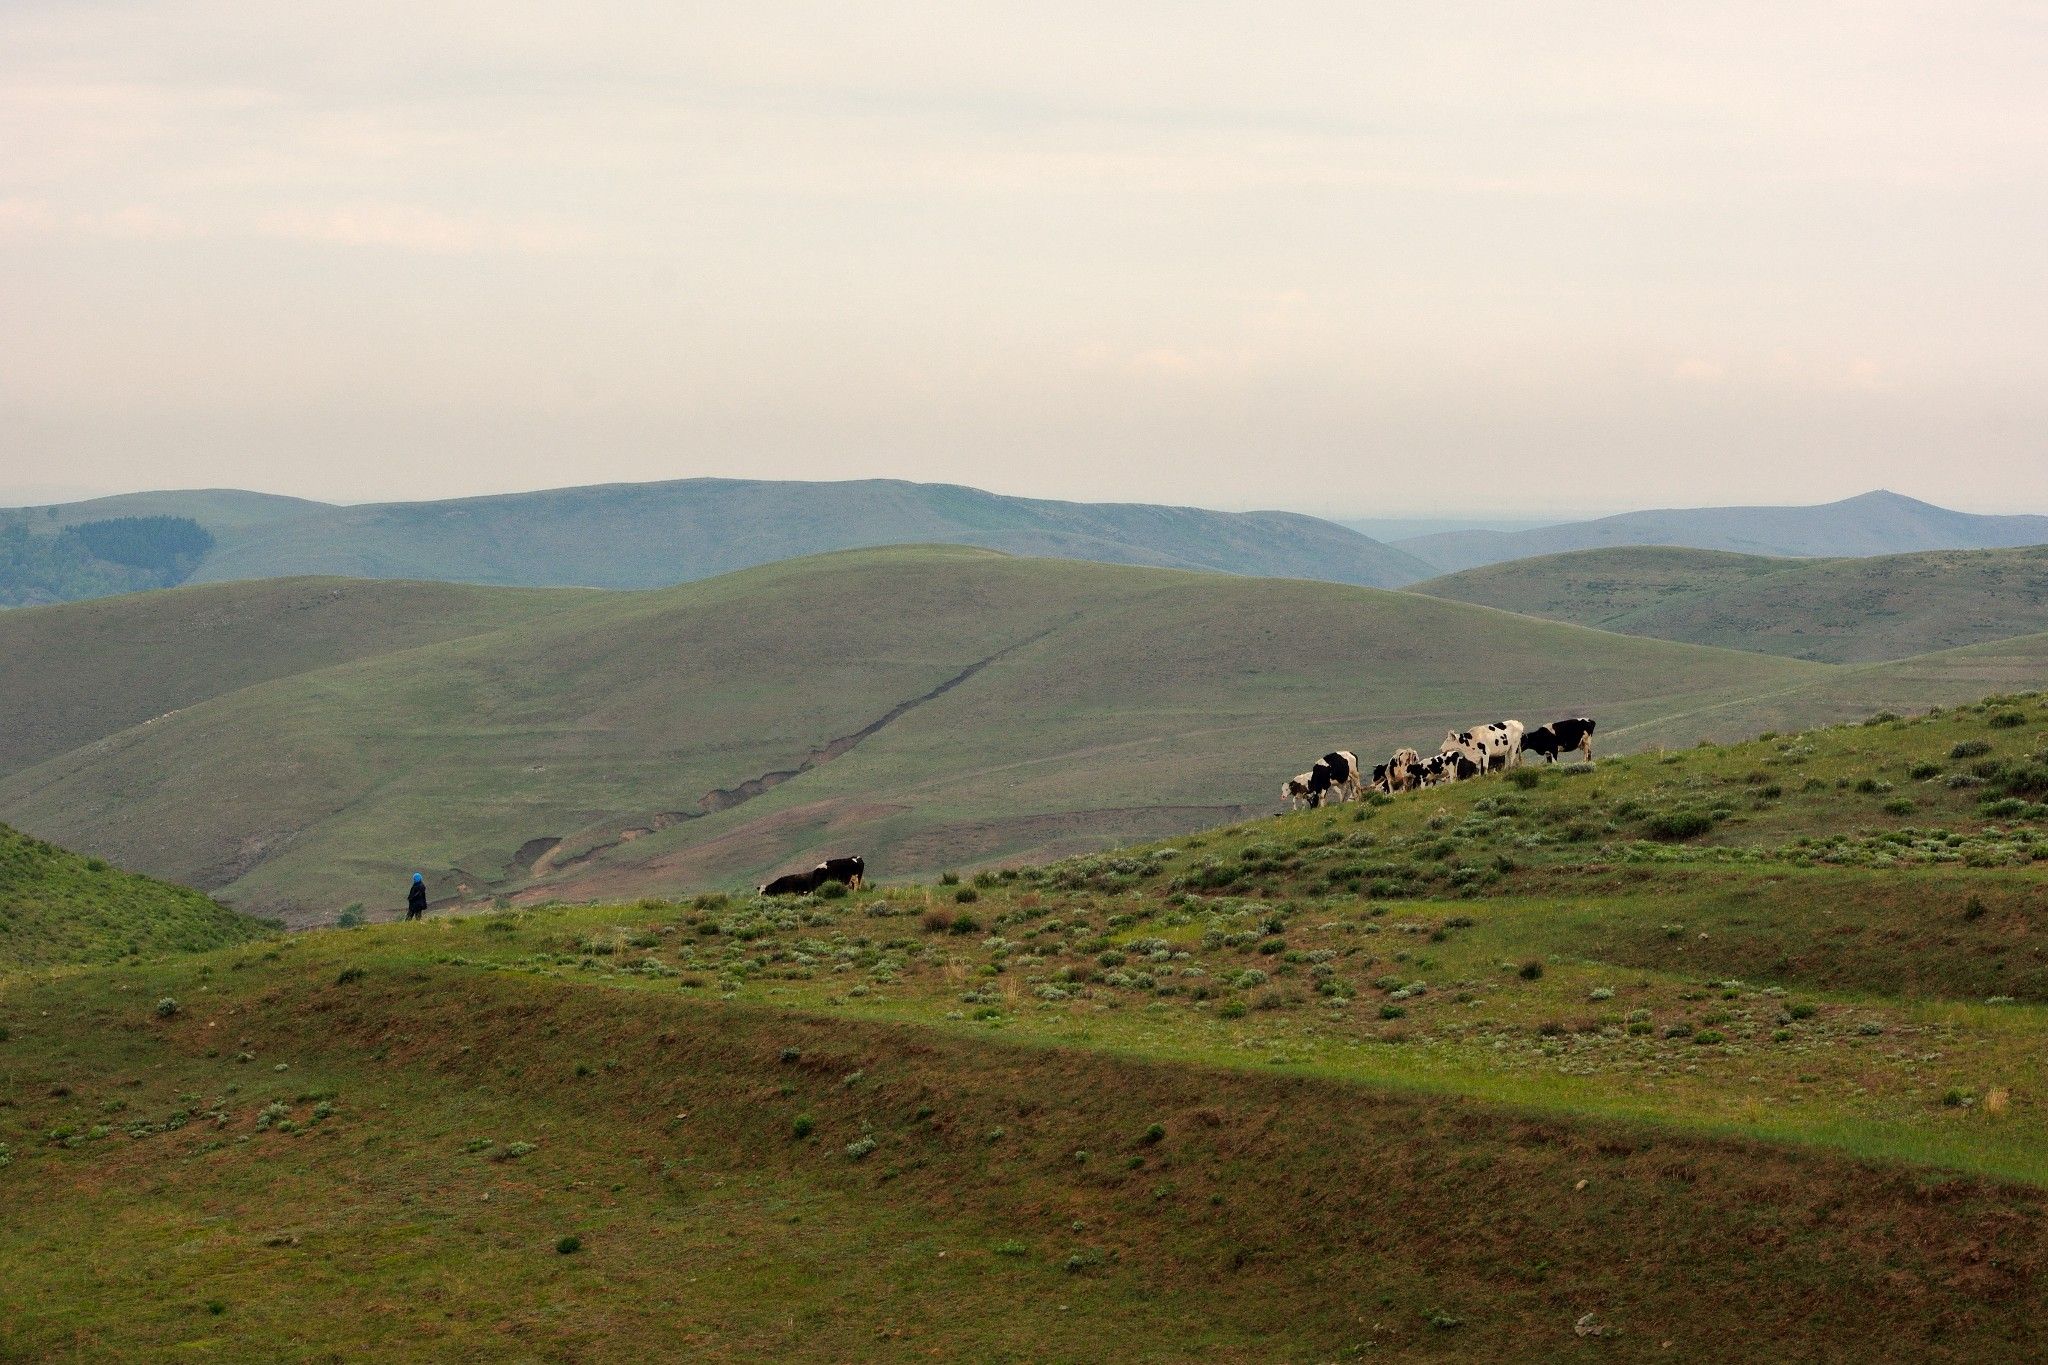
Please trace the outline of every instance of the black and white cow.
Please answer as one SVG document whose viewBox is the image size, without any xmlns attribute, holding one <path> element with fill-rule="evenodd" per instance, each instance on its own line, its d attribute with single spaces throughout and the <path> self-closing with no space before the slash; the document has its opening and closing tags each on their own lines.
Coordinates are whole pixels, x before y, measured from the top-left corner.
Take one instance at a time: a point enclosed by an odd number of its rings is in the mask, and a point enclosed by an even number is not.
<svg viewBox="0 0 2048 1365">
<path fill-rule="evenodd" d="M 1548 762 L 1553 762 L 1563 753 L 1575 751 L 1581 752 L 1589 762 L 1592 757 L 1592 737 L 1597 723 L 1591 718 L 1570 718 L 1541 726 L 1524 736 L 1523 747 L 1526 751 L 1539 754 Z"/>
<path fill-rule="evenodd" d="M 1524 725 L 1517 720 L 1509 719 L 1490 723 L 1461 734 L 1459 738 L 1467 746 L 1475 749 L 1483 756 L 1485 768 L 1489 771 L 1505 769 L 1519 762 L 1525 737 Z"/>
<path fill-rule="evenodd" d="M 1405 792 L 1415 789 L 1419 782 L 1418 770 L 1423 760 L 1415 749 L 1403 747 L 1395 751 L 1390 757 L 1387 764 L 1388 788 L 1389 792 Z"/>
<path fill-rule="evenodd" d="M 813 869 L 814 886 L 820 886 L 829 881 L 835 881 L 847 886 L 851 890 L 859 890 L 863 888 L 865 867 L 863 856 L 829 858 Z"/>
<path fill-rule="evenodd" d="M 810 894 L 819 883 L 821 868 L 814 868 L 806 871 L 786 874 L 758 887 L 758 893 L 763 896 L 789 896 Z"/>
<path fill-rule="evenodd" d="M 1367 789 L 1376 792 L 1391 793 L 1393 789 L 1389 774 L 1389 765 L 1383 763 L 1375 766 L 1370 778 L 1366 785 Z"/>
<path fill-rule="evenodd" d="M 1308 772 L 1303 772 L 1283 782 L 1282 797 L 1292 810 L 1298 810 L 1309 804 L 1310 798 L 1309 786 L 1312 775 Z"/>
<path fill-rule="evenodd" d="M 1348 751 L 1331 751 L 1317 761 L 1310 770 L 1309 781 L 1310 804 L 1318 808 L 1331 799 L 1339 801 L 1355 799 L 1360 795 L 1360 772 L 1355 755 Z"/>
</svg>

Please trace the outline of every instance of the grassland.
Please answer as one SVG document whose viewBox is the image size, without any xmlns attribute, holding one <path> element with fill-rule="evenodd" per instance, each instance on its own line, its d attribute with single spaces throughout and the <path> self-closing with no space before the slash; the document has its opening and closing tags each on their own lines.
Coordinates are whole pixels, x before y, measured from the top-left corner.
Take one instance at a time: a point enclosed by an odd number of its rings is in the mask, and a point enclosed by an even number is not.
<svg viewBox="0 0 2048 1365">
<path fill-rule="evenodd" d="M 1013 557 L 966 548 L 920 547 L 812 557 L 654 593 L 540 592 L 316 580 L 224 586 L 34 611 L 0 620 L 1 665 L 22 720 L 6 729 L 17 761 L 0 779 L 0 818 L 125 866 L 202 888 L 252 912 L 323 923 L 354 902 L 391 915 L 410 871 L 427 870 L 438 900 L 607 899 L 742 885 L 829 854 L 858 851 L 892 879 L 1066 856 L 1211 826 L 1271 808 L 1278 779 L 1333 746 L 1373 756 L 1488 716 L 1598 715 L 1604 752 L 1682 745 L 2038 686 L 2048 675 L 2048 634 L 1881 664 L 1837 667 L 1586 630 L 1413 594 Z"/>
<path fill-rule="evenodd" d="M 1332 746 L 1379 752 L 1491 713 L 1592 711 L 1614 726 L 1663 720 L 1823 679 L 1821 666 L 1596 633 L 1423 598 L 1334 585 L 1015 558 L 973 549 L 925 547 L 813 557 L 660 592 L 588 594 L 569 607 L 478 634 L 467 607 L 449 613 L 451 639 L 258 681 L 106 736 L 0 780 L 0 814 L 51 839 L 214 892 L 249 910 L 323 919 L 358 900 L 389 914 L 411 869 L 428 870 L 437 895 L 599 897 L 735 884 L 827 851 L 859 850 L 891 876 L 1068 853 L 1225 822 L 1266 807 L 1281 777 Z M 57 693 L 75 654 L 61 631 L 35 654 Z M 123 667 L 149 677 L 148 654 Z"/>
<path fill-rule="evenodd" d="M 272 932 L 271 927 L 227 909 L 194 890 L 123 872 L 0 825 L 0 969 L 114 961 L 239 944 Z"/>
<path fill-rule="evenodd" d="M 0 1188 L 40 1216 L 0 1222 L 0 1261 L 15 1292 L 0 1313 L 0 1355 L 559 1359 L 1623 1359 L 1977 1360 L 2041 1355 L 2048 1157 L 2038 1108 L 2048 1097 L 2048 704 L 2031 694 L 1921 716 L 1542 770 L 1364 805 L 1275 817 L 1043 867 L 778 903 L 726 896 L 432 918 L 95 969 L 0 976 Z"/>
<path fill-rule="evenodd" d="M 1947 551 L 1853 559 L 1789 560 L 1697 550 L 1635 547 L 1590 550 L 1492 565 L 1434 579 L 1415 588 L 1417 592 L 1625 633 L 1837 663 L 1889 661 L 2048 630 L 2048 546 L 2012 549 Z"/>
</svg>

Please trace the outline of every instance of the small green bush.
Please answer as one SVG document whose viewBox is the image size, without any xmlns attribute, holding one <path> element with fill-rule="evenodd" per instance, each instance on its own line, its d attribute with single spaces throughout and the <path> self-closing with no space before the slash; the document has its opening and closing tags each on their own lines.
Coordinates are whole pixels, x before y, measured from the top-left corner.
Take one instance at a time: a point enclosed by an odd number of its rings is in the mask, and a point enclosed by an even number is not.
<svg viewBox="0 0 2048 1365">
<path fill-rule="evenodd" d="M 1796 1003 L 1791 1006 L 1788 1012 L 1791 1018 L 1798 1020 L 1805 1020 L 1814 1017 L 1817 1012 L 1817 1007 L 1809 1003 Z"/>
<path fill-rule="evenodd" d="M 1958 742 L 1949 750 L 1950 759 L 1963 759 L 1988 754 L 1992 747 L 1989 742 L 1981 739 L 1973 739 Z"/>
<path fill-rule="evenodd" d="M 1522 963 L 1517 970 L 1518 975 L 1522 980 L 1534 981 L 1540 979 L 1544 974 L 1544 965 L 1540 960 L 1531 959 Z"/>
<path fill-rule="evenodd" d="M 2023 726 L 2026 722 L 2025 716 L 2017 711 L 2007 711 L 1994 714 L 1988 720 L 1987 724 L 1992 728 L 2017 728 Z"/>
<path fill-rule="evenodd" d="M 155 1013 L 160 1018 L 169 1018 L 174 1016 L 179 1012 L 180 1006 L 174 998 L 164 997 L 158 1001 L 155 1007 Z"/>
<path fill-rule="evenodd" d="M 979 901 L 979 893 L 973 886 L 965 886 L 957 889 L 954 894 L 954 900 L 960 904 L 971 904 Z"/>
<path fill-rule="evenodd" d="M 1696 1045 L 1717 1045 L 1725 1042 L 1725 1036 L 1719 1031 L 1711 1028 L 1701 1030 L 1693 1035 L 1692 1041 Z"/>
<path fill-rule="evenodd" d="M 554 1246 L 559 1255 L 570 1255 L 578 1253 L 582 1249 L 582 1244 L 578 1236 L 572 1234 L 561 1237 Z"/>
<path fill-rule="evenodd" d="M 809 1137 L 815 1131 L 815 1122 L 811 1115 L 805 1114 L 798 1114 L 792 1122 L 792 1136 L 799 1140 Z"/>
<path fill-rule="evenodd" d="M 1707 832 L 1715 823 L 1710 813 L 1694 810 L 1675 810 L 1653 814 L 1644 820 L 1644 830 L 1653 838 L 1664 840 L 1683 840 Z"/>
<path fill-rule="evenodd" d="M 1382 1020 L 1395 1020 L 1405 1017 L 1407 1012 L 1404 1006 L 1391 1003 L 1384 1003 L 1379 1006 L 1378 1013 Z"/>
</svg>

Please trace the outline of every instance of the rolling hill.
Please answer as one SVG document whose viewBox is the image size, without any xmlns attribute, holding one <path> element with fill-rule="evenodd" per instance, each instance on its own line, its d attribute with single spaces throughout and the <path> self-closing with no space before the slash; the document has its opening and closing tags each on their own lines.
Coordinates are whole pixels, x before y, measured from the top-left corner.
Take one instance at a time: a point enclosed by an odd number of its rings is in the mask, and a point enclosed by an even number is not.
<svg viewBox="0 0 2048 1365">
<path fill-rule="evenodd" d="M 1817 561 L 1775 559 L 1711 551 L 1642 547 L 1581 551 L 1480 567 L 1418 584 L 1415 592 L 1626 633 L 1840 663 L 1896 659 L 2048 630 L 2048 546 L 2019 549 L 1938 552 Z"/>
<path fill-rule="evenodd" d="M 1381 801 L 1258 819 L 1158 844 L 934 885 L 769 902 L 744 894 L 430 918 L 107 967 L 12 974 L 0 991 L 0 1188 L 35 1217 L 0 1219 L 0 1259 L 11 1275 L 0 1357 L 216 1359 L 482 1360 L 1665 1360 L 1976 1361 L 2048 1354 L 2048 912 L 2039 893 L 2048 851 L 2047 707 L 2040 696 L 1996 696 L 1937 715 L 1545 769 Z"/>
<path fill-rule="evenodd" d="M 89 520 L 142 516 L 189 517 L 216 542 L 187 580 L 196 583 L 314 575 L 529 586 L 660 587 L 817 552 L 908 543 L 969 544 L 1019 555 L 1390 586 L 1429 576 L 1429 565 L 1334 523 L 1285 512 L 1230 513 L 1143 504 L 1088 504 L 1009 497 L 964 487 L 879 480 L 826 483 L 691 478 L 672 482 L 598 486 L 432 502 L 336 506 L 230 491 L 141 494 L 7 514 L 45 537 Z"/>
<path fill-rule="evenodd" d="M 238 944 L 273 932 L 272 927 L 223 907 L 197 891 L 124 872 L 0 825 L 0 969 L 117 961 L 125 958 L 198 951 Z"/>
<path fill-rule="evenodd" d="M 1821 679 L 1824 666 L 1594 632 L 1422 597 L 1325 584 L 1015 558 L 976 549 L 923 547 L 817 556 L 651 593 L 603 593 L 479 634 L 472 605 L 451 611 L 448 640 L 413 647 L 416 629 L 392 630 L 402 648 L 324 665 L 288 639 L 274 665 L 253 642 L 207 697 L 16 770 L 0 781 L 0 814 L 41 834 L 214 892 L 249 910 L 325 919 L 349 902 L 389 903 L 413 867 L 430 870 L 437 895 L 592 896 L 746 881 L 827 850 L 858 848 L 891 876 L 1064 853 L 1211 824 L 1268 806 L 1279 780 L 1331 746 L 1371 753 L 1435 739 L 1477 715 L 1595 713 L 1615 727 L 1698 712 Z M 80 656 L 61 621 L 102 622 L 117 603 L 45 608 L 41 635 L 17 665 L 57 696 L 136 669 Z M 242 601 L 318 598 L 332 585 L 285 582 L 241 587 Z M 212 599 L 197 590 L 136 600 L 191 609 Z M 127 702 L 129 715 L 169 704 L 148 691 Z M 519 597 L 508 615 L 553 603 Z"/>
<path fill-rule="evenodd" d="M 1578 550 L 1619 546 L 1668 546 L 1770 556 L 1870 556 L 1930 550 L 2000 548 L 2048 543 L 2048 516 L 2024 515 L 1987 516 L 1953 511 L 1881 489 L 1826 505 L 1803 507 L 1733 507 L 1644 511 L 1520 531 L 1457 531 L 1403 539 L 1396 546 L 1448 573 L 1493 563 Z"/>
<path fill-rule="evenodd" d="M 0 613 L 0 776 L 223 693 L 346 661 L 503 628 L 589 598 L 585 592 L 484 589 L 459 585 L 309 579 L 187 588 Z"/>
</svg>

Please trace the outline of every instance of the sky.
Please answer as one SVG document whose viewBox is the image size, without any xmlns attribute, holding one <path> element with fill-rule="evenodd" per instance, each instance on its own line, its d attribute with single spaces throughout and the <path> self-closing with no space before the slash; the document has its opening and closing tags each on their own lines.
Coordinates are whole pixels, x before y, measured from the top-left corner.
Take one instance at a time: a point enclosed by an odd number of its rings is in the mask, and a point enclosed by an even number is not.
<svg viewBox="0 0 2048 1365">
<path fill-rule="evenodd" d="M 2048 6 L 1971 0 L 1671 4 L 1482 2 L 752 3 L 109 3 L 12 0 L 0 8 L 0 502 L 139 488 L 238 486 L 353 502 L 702 475 L 943 480 L 1038 496 L 1290 508 L 1335 514 L 1523 517 L 1653 506 L 1824 501 L 1881 486 L 1972 511 L 2048 510 Z"/>
</svg>

